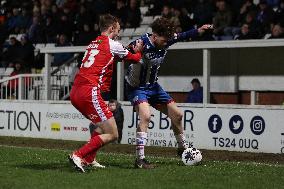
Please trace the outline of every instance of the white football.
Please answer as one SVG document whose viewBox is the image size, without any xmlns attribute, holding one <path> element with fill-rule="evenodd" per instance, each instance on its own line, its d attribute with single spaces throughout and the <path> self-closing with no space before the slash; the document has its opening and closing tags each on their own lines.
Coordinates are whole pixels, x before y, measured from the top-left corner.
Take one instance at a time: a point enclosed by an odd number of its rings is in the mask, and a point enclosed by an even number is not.
<svg viewBox="0 0 284 189">
<path fill-rule="evenodd" d="M 201 162 L 202 158 L 202 154 L 201 153 L 198 149 L 194 148 L 189 148 L 185 149 L 182 155 L 182 160 L 185 165 L 189 166 L 199 164 L 197 163 Z"/>
</svg>

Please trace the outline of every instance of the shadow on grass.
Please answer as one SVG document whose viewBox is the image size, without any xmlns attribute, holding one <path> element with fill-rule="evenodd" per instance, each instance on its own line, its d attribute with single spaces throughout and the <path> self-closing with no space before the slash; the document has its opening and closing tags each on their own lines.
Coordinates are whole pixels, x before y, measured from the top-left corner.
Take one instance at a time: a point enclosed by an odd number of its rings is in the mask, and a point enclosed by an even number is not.
<svg viewBox="0 0 284 189">
<path fill-rule="evenodd" d="M 128 169 L 137 169 L 134 165 L 134 158 L 133 161 L 129 162 L 131 161 L 124 162 L 124 163 L 116 161 L 105 161 L 101 163 L 107 167 L 107 168 L 111 168 Z M 161 160 L 156 160 L 152 158 L 150 159 L 150 163 L 155 165 L 155 167 L 159 167 L 176 166 L 183 166 L 185 165 L 181 162 L 175 160 L 168 162 Z"/>
<path fill-rule="evenodd" d="M 40 170 L 44 171 L 49 170 L 72 172 L 74 172 L 74 169 L 72 165 L 68 162 L 60 162 L 50 163 L 52 162 L 46 163 L 39 162 L 37 163 L 26 163 L 13 165 L 15 166 L 13 167 L 20 168 L 34 170 Z"/>
<path fill-rule="evenodd" d="M 134 164 L 132 163 L 128 163 L 124 164 L 126 163 L 116 162 L 110 162 L 112 161 L 108 162 L 106 161 L 101 163 L 107 167 L 105 168 L 112 168 L 127 169 L 134 169 Z"/>
</svg>

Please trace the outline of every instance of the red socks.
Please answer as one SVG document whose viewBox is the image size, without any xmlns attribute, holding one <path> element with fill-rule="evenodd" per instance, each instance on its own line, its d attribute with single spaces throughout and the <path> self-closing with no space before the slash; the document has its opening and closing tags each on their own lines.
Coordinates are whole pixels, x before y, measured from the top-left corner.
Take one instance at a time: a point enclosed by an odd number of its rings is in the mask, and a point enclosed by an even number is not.
<svg viewBox="0 0 284 189">
<path fill-rule="evenodd" d="M 103 146 L 103 142 L 100 137 L 100 133 L 94 131 L 91 136 L 91 138 L 88 143 L 75 152 L 76 155 L 84 159 L 86 163 L 92 163 L 95 158 L 97 150 Z"/>
</svg>

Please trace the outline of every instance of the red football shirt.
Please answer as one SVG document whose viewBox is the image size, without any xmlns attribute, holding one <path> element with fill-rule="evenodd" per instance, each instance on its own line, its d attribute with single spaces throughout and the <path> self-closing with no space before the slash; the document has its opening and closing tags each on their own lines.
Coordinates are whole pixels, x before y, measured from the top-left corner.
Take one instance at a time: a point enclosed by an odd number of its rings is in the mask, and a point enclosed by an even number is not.
<svg viewBox="0 0 284 189">
<path fill-rule="evenodd" d="M 105 92 L 110 90 L 111 81 L 112 77 L 114 59 L 124 59 L 131 60 L 137 62 L 141 59 L 141 53 L 131 54 L 128 50 L 124 48 L 122 44 L 109 38 L 108 36 L 98 36 L 95 40 L 90 43 L 85 52 L 82 62 L 81 68 L 76 76 L 74 81 L 74 85 L 90 85 L 97 86 L 100 90 Z"/>
</svg>

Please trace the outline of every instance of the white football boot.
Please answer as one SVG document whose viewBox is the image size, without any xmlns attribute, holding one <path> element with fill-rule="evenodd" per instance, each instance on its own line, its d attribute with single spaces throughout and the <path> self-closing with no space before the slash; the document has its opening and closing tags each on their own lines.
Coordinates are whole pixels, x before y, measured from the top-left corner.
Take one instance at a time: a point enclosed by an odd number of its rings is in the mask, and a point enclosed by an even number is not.
<svg viewBox="0 0 284 189">
<path fill-rule="evenodd" d="M 68 158 L 71 163 L 75 166 L 76 170 L 77 170 L 84 173 L 85 171 L 82 165 L 83 165 L 83 163 L 82 159 L 73 153 L 74 154 L 69 155 Z"/>
<path fill-rule="evenodd" d="M 95 160 L 93 162 L 89 164 L 91 167 L 98 168 L 106 168 L 104 167 L 106 166 L 102 165 Z"/>
</svg>

